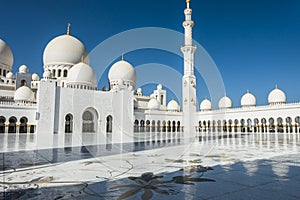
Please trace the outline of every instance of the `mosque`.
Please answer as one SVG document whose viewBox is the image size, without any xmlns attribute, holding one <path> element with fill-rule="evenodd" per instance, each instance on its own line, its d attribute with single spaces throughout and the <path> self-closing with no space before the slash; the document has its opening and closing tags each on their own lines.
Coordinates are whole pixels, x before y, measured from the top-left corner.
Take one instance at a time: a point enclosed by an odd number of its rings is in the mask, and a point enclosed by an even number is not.
<svg viewBox="0 0 300 200">
<path fill-rule="evenodd" d="M 132 141 L 132 133 L 179 133 L 187 137 L 194 133 L 212 133 L 225 132 L 229 133 L 242 132 L 277 132 L 288 133 L 300 131 L 300 103 L 286 103 L 286 94 L 277 87 L 268 94 L 268 105 L 256 106 L 256 97 L 248 91 L 241 99 L 241 107 L 233 108 L 231 100 L 227 95 L 220 99 L 218 108 L 213 108 L 210 100 L 205 98 L 197 109 L 196 84 L 196 78 L 194 74 L 194 54 L 197 48 L 193 45 L 192 32 L 194 25 L 192 18 L 192 11 L 189 0 L 187 0 L 187 6 L 184 10 L 185 19 L 183 23 L 185 36 L 184 44 L 181 48 L 184 58 L 184 74 L 182 78 L 182 102 L 178 103 L 174 100 L 166 102 L 167 92 L 160 83 L 150 96 L 143 94 L 141 88 L 135 89 L 137 75 L 133 66 L 123 58 L 111 66 L 108 75 L 110 87 L 108 89 L 98 90 L 96 74 L 89 64 L 89 56 L 83 43 L 70 34 L 70 27 L 68 26 L 67 33 L 54 38 L 46 45 L 43 55 L 43 75 L 40 79 L 38 74 L 30 72 L 27 66 L 22 65 L 16 74 L 11 73 L 14 60 L 12 51 L 4 41 L 0 39 L 0 134 L 25 133 L 30 133 L 42 136 L 44 142 L 51 140 L 51 136 L 58 135 L 63 139 L 65 135 L 74 133 L 80 138 L 82 134 L 89 133 L 98 135 L 98 141 L 105 140 L 109 135 L 113 143 L 119 143 Z"/>
</svg>

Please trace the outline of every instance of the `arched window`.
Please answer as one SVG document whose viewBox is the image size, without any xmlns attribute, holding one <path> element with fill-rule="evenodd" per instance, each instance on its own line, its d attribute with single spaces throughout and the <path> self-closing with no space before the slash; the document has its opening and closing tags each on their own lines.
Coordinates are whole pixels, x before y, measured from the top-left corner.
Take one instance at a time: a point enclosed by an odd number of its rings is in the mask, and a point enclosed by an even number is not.
<svg viewBox="0 0 300 200">
<path fill-rule="evenodd" d="M 67 77 L 68 72 L 66 68 L 63 72 L 63 77 Z"/>
<path fill-rule="evenodd" d="M 55 77 L 56 75 L 56 70 L 54 68 L 52 71 L 52 76 Z"/>
<path fill-rule="evenodd" d="M 291 117 L 287 117 L 286 120 L 286 132 L 288 133 L 292 133 L 293 132 L 292 123 L 292 118 Z"/>
<path fill-rule="evenodd" d="M 161 123 L 159 119 L 157 122 L 157 132 L 160 132 L 161 131 L 161 127 L 160 129 L 161 126 Z"/>
<path fill-rule="evenodd" d="M 14 117 L 10 117 L 9 120 L 8 134 L 9 133 L 16 133 L 16 126 L 17 118 L 13 116 Z"/>
<path fill-rule="evenodd" d="M 145 126 L 145 122 L 146 121 L 142 120 L 140 122 L 140 132 L 144 132 L 145 130 L 144 131 Z"/>
<path fill-rule="evenodd" d="M 3 76 L 6 76 L 6 70 L 4 68 L 3 72 Z"/>
<path fill-rule="evenodd" d="M 245 120 L 243 119 L 242 118 L 240 122 L 241 124 L 241 132 L 245 132 Z"/>
<path fill-rule="evenodd" d="M 278 119 L 277 117 L 277 132 L 282 133 L 284 132 L 283 125 L 283 120 L 280 116 Z"/>
<path fill-rule="evenodd" d="M 274 120 L 275 119 L 271 118 L 269 120 L 269 132 L 275 132 L 275 129 Z"/>
<path fill-rule="evenodd" d="M 98 118 L 98 116 L 96 110 L 92 108 L 87 109 L 83 114 L 82 117 L 82 132 L 95 132 L 97 128 L 96 126 L 97 124 L 96 125 Z"/>
<path fill-rule="evenodd" d="M 252 121 L 253 120 L 249 119 L 247 121 L 247 132 L 252 132 Z"/>
<path fill-rule="evenodd" d="M 6 120 L 4 116 L 0 116 L 0 133 L 5 133 L 5 122 Z"/>
<path fill-rule="evenodd" d="M 0 67 L 0 75 L 2 75 L 2 69 Z"/>
<path fill-rule="evenodd" d="M 61 69 L 58 69 L 58 73 L 57 77 L 61 77 Z"/>
<path fill-rule="evenodd" d="M 162 132 L 166 132 L 166 121 L 163 121 L 162 124 L 163 128 L 162 126 Z"/>
<path fill-rule="evenodd" d="M 259 132 L 260 131 L 259 128 L 259 121 L 256 117 L 254 120 L 254 132 Z"/>
<path fill-rule="evenodd" d="M 148 119 L 146 122 L 146 132 L 150 132 L 150 121 Z"/>
<path fill-rule="evenodd" d="M 168 127 L 167 125 L 167 131 L 170 132 L 171 132 L 171 121 L 168 121 L 167 123 Z"/>
<path fill-rule="evenodd" d="M 138 125 L 139 127 L 139 121 L 137 120 L 135 120 L 134 125 L 134 132 L 138 132 L 139 128 Z"/>
<path fill-rule="evenodd" d="M 108 133 L 112 133 L 112 123 L 113 119 L 111 115 L 109 115 L 108 117 L 107 115 L 106 122 L 106 132 Z"/>
<path fill-rule="evenodd" d="M 151 127 L 151 132 L 155 132 L 155 122 L 156 121 L 152 120 Z"/>
<path fill-rule="evenodd" d="M 180 132 L 180 121 L 177 121 L 177 132 Z"/>
<path fill-rule="evenodd" d="M 73 115 L 71 114 L 67 114 L 65 117 L 65 133 L 72 133 L 73 131 Z"/>
<path fill-rule="evenodd" d="M 27 84 L 26 80 L 21 80 L 21 86 L 26 86 Z"/>
<path fill-rule="evenodd" d="M 175 132 L 176 130 L 176 122 L 174 120 L 172 123 L 172 132 Z"/>
<path fill-rule="evenodd" d="M 22 117 L 20 120 L 19 134 L 20 133 L 27 133 L 27 125 L 28 119 L 26 117 Z"/>
</svg>

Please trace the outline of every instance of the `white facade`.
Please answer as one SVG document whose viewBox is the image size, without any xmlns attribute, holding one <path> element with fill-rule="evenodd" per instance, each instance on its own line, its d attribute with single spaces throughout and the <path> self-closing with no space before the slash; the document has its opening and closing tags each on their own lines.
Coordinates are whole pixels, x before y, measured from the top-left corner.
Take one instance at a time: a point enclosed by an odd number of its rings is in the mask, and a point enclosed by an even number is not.
<svg viewBox="0 0 300 200">
<path fill-rule="evenodd" d="M 11 133 L 37 133 L 38 143 L 50 146 L 64 146 L 64 139 L 66 134 L 72 134 L 72 145 L 82 145 L 81 141 L 84 134 L 96 134 L 96 143 L 106 143 L 108 139 L 115 143 L 131 142 L 137 133 L 152 133 L 151 138 L 161 138 L 161 133 L 171 133 L 169 138 L 178 134 L 190 137 L 197 132 L 256 132 L 260 131 L 283 132 L 299 132 L 300 114 L 300 103 L 286 104 L 286 94 L 277 87 L 269 94 L 268 99 L 269 105 L 263 106 L 256 106 L 256 97 L 248 91 L 241 99 L 242 108 L 232 108 L 232 100 L 226 96 L 219 100 L 219 109 L 213 109 L 210 100 L 206 99 L 201 102 L 199 112 L 196 106 L 197 99 L 196 94 L 196 78 L 194 74 L 194 55 L 196 48 L 192 42 L 192 29 L 194 25 L 192 18 L 192 10 L 187 2 L 187 7 L 184 11 L 185 17 L 183 24 L 185 32 L 184 44 L 181 48 L 184 58 L 183 68 L 184 72 L 182 79 L 183 102 L 180 104 L 174 100 L 167 103 L 167 92 L 160 83 L 150 96 L 143 95 L 141 87 L 135 91 L 137 75 L 133 66 L 123 58 L 112 66 L 109 72 L 110 90 L 100 92 L 97 88 L 96 76 L 89 62 L 88 54 L 83 43 L 70 34 L 70 27 L 68 26 L 67 34 L 56 37 L 49 42 L 44 51 L 43 58 L 44 73 L 42 79 L 35 73 L 31 74 L 25 65 L 21 66 L 16 76 L 11 73 L 13 62 L 13 56 L 9 47 L 2 39 L 0 42 L 0 133 L 4 134 Z M 59 139 L 54 140 L 54 136 Z"/>
</svg>

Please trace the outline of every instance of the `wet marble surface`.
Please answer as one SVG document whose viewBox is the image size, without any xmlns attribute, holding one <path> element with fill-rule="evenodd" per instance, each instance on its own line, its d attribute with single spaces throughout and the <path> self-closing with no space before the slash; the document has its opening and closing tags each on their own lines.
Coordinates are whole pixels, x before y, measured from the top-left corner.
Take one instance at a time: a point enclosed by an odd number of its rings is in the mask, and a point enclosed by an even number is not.
<svg viewBox="0 0 300 200">
<path fill-rule="evenodd" d="M 140 150 L 128 149 L 123 152 L 121 147 L 112 146 L 111 151 L 116 152 L 99 155 L 93 148 L 86 148 L 87 152 L 73 149 L 69 150 L 69 154 L 78 154 L 77 159 L 65 159 L 65 151 L 58 151 L 57 156 L 62 156 L 55 162 L 44 162 L 38 159 L 36 163 L 25 165 L 27 158 L 23 157 L 22 165 L 12 168 L 6 168 L 3 164 L 0 173 L 1 182 L 0 187 L 0 198 L 7 199 L 300 199 L 300 193 L 298 188 L 300 184 L 300 149 L 299 134 L 282 135 L 268 134 L 253 134 L 240 137 L 223 138 L 219 139 L 196 138 L 192 141 L 178 143 L 171 145 L 158 147 L 157 144 L 149 143 L 135 144 Z M 4 159 L 13 162 L 21 157 L 6 157 L 10 154 L 4 154 Z M 53 156 L 51 151 L 42 155 L 45 159 Z M 82 156 L 89 152 L 90 156 Z M 30 161 L 35 161 L 34 157 Z"/>
</svg>

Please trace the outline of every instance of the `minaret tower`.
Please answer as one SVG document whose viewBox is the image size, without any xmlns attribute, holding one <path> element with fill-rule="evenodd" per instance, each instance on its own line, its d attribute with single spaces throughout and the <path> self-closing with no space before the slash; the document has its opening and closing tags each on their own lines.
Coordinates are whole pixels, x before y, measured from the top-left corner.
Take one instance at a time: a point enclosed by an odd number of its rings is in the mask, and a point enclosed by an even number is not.
<svg viewBox="0 0 300 200">
<path fill-rule="evenodd" d="M 194 25 L 194 21 L 192 21 L 192 10 L 190 7 L 190 0 L 186 0 L 187 7 L 184 11 L 185 17 L 185 22 L 184 20 L 183 25 L 185 32 L 185 39 L 184 37 L 185 43 L 181 48 L 181 50 L 184 56 L 184 74 L 182 80 L 183 110 L 184 133 L 186 137 L 192 136 L 190 135 L 195 132 L 195 127 L 196 123 L 195 119 L 196 115 L 196 79 L 194 73 L 194 54 L 196 50 L 196 46 L 193 45 L 192 33 L 192 29 Z"/>
</svg>

